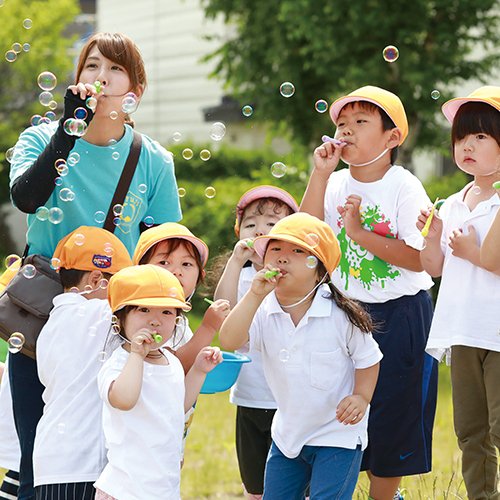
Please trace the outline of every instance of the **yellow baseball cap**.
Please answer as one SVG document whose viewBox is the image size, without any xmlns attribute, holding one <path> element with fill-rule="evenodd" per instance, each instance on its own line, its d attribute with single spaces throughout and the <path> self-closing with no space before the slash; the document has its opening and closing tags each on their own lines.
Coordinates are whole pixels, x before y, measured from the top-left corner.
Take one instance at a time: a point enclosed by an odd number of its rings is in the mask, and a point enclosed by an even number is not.
<svg viewBox="0 0 500 500">
<path fill-rule="evenodd" d="M 260 236 L 254 240 L 254 248 L 258 255 L 263 258 L 268 244 L 270 240 L 277 240 L 286 241 L 301 247 L 305 249 L 318 258 L 324 265 L 329 275 L 331 275 L 339 263 L 341 255 L 340 246 L 333 230 L 328 224 L 312 215 L 302 212 L 285 217 L 277 222 L 272 228 L 268 235 Z"/>
<path fill-rule="evenodd" d="M 454 118 L 459 108 L 464 104 L 468 102 L 483 102 L 492 106 L 498 111 L 500 111 L 500 86 L 484 86 L 475 90 L 466 97 L 452 99 L 443 104 L 442 109 L 441 107 L 443 113 L 450 123 L 453 123 Z"/>
<path fill-rule="evenodd" d="M 113 312 L 117 311 L 128 305 L 136 306 L 178 308 L 188 312 L 192 306 L 186 301 L 182 287 L 177 278 L 167 270 L 159 266 L 147 264 L 127 267 L 117 273 L 109 279 L 108 292 L 108 301 Z"/>
<path fill-rule="evenodd" d="M 0 294 L 4 290 L 20 269 L 22 260 L 21 257 L 17 257 L 14 261 L 10 263 L 6 269 L 0 276 Z"/>
<path fill-rule="evenodd" d="M 89 226 L 81 226 L 76 229 L 60 240 L 53 255 L 53 260 L 58 259 L 57 267 L 87 271 L 98 270 L 113 274 L 125 267 L 133 265 L 128 252 L 128 251 L 122 242 L 112 233 L 102 228 Z"/>
<path fill-rule="evenodd" d="M 236 219 L 234 229 L 237 236 L 239 236 L 239 228 L 243 214 L 247 206 L 259 199 L 270 198 L 274 198 L 279 200 L 286 204 L 291 209 L 292 213 L 298 212 L 299 208 L 298 205 L 293 196 L 281 188 L 269 185 L 262 185 L 253 188 L 245 192 L 241 197 L 236 206 Z"/>
<path fill-rule="evenodd" d="M 164 223 L 158 226 L 150 228 L 142 233 L 137 244 L 132 260 L 134 265 L 138 265 L 141 260 L 150 248 L 162 241 L 175 238 L 184 239 L 192 243 L 199 253 L 204 268 L 208 260 L 209 252 L 208 246 L 200 239 L 194 236 L 188 228 L 183 225 L 176 223 Z"/>
<path fill-rule="evenodd" d="M 403 143 L 408 134 L 409 128 L 404 106 L 398 96 L 393 93 L 381 88 L 373 86 L 364 86 L 334 101 L 330 108 L 330 117 L 336 126 L 338 117 L 343 107 L 350 102 L 365 101 L 371 102 L 384 110 L 394 123 L 401 133 L 401 139 L 399 145 Z"/>
</svg>

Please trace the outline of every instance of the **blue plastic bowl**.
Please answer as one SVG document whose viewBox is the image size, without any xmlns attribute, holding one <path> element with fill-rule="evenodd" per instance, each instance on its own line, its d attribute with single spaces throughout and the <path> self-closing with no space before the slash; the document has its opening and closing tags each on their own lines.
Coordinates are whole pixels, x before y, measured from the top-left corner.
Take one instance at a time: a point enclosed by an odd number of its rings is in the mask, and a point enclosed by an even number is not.
<svg viewBox="0 0 500 500">
<path fill-rule="evenodd" d="M 200 392 L 202 394 L 211 394 L 225 391 L 231 388 L 236 381 L 243 363 L 247 363 L 252 360 L 248 357 L 241 354 L 222 351 L 223 361 L 207 374 L 205 381 Z"/>
</svg>

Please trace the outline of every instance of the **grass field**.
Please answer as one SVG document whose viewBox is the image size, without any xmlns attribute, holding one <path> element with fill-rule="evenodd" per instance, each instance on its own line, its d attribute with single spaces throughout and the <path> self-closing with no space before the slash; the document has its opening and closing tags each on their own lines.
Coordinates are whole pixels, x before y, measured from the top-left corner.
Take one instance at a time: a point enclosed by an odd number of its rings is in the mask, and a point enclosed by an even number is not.
<svg viewBox="0 0 500 500">
<path fill-rule="evenodd" d="M 235 407 L 228 402 L 228 392 L 219 394 L 200 396 L 186 447 L 185 464 L 182 473 L 182 496 L 183 500 L 206 499 L 225 499 L 230 500 L 243 498 L 235 453 L 234 440 Z M 433 451 L 433 471 L 428 474 L 410 477 L 404 480 L 405 499 L 467 499 L 460 471 L 460 452 L 457 446 L 453 428 L 449 367 L 440 366 L 439 396 L 434 432 Z M 354 498 L 362 500 L 367 498 L 367 479 L 362 473 Z"/>
</svg>

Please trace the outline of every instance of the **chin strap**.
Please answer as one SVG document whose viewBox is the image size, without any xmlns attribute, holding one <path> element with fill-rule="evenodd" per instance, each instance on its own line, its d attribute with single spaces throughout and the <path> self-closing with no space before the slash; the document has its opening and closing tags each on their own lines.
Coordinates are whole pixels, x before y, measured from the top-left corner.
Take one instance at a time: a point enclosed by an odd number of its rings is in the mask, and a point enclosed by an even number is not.
<svg viewBox="0 0 500 500">
<path fill-rule="evenodd" d="M 378 160 L 389 151 L 389 149 L 385 149 L 384 151 L 375 158 L 370 161 L 360 164 L 358 164 L 350 163 L 351 166 L 360 167 L 369 165 L 373 163 Z"/>
<path fill-rule="evenodd" d="M 320 285 L 324 283 L 329 273 L 325 273 L 325 274 L 321 280 L 317 283 L 313 289 L 309 292 L 301 299 L 297 302 L 293 304 L 288 305 L 284 305 L 280 304 L 281 307 L 285 309 L 292 308 L 297 306 L 301 304 L 309 297 L 313 294 Z"/>
</svg>

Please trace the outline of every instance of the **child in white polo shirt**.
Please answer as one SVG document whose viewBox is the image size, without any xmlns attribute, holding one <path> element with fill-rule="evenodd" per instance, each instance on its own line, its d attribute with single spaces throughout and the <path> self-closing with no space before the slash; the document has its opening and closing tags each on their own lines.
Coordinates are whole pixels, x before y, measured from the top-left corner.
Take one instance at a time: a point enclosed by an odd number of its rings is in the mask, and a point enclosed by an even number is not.
<svg viewBox="0 0 500 500">
<path fill-rule="evenodd" d="M 54 307 L 38 338 L 36 347 L 38 374 L 41 382 L 45 387 L 43 394 L 44 408 L 43 414 L 37 426 L 34 444 L 33 461 L 35 493 L 37 499 L 56 498 L 67 500 L 82 500 L 93 499 L 95 494 L 93 483 L 99 476 L 106 463 L 104 440 L 101 423 L 102 405 L 97 388 L 97 376 L 103 361 L 101 356 L 111 324 L 111 311 L 106 300 L 107 279 L 124 267 L 131 265 L 131 259 L 125 246 L 115 235 L 101 228 L 82 226 L 72 232 L 60 241 L 54 253 L 52 262 L 54 267 L 58 267 L 64 292 L 54 298 Z"/>
<path fill-rule="evenodd" d="M 240 473 L 246 497 L 253 500 L 262 499 L 265 465 L 271 442 L 271 426 L 277 405 L 264 375 L 260 353 L 252 349 L 248 343 L 237 351 L 249 356 L 252 362 L 242 366 L 236 384 L 231 388 L 230 402 L 237 405 L 236 418 L 236 449 Z M 292 196 L 286 191 L 278 187 L 267 185 L 260 185 L 249 190 L 242 195 L 236 206 L 236 218 L 234 229 L 239 239 L 225 267 L 215 292 L 215 299 L 225 298 L 230 301 L 231 306 L 235 305 L 249 289 L 254 276 L 263 266 L 262 258 L 254 251 L 253 241 L 256 237 L 267 234 L 278 220 L 298 211 L 298 205 Z"/>
<path fill-rule="evenodd" d="M 254 239 L 254 249 L 264 260 L 265 267 L 255 275 L 250 289 L 238 303 L 222 325 L 220 339 L 222 347 L 228 349 L 239 348 L 249 340 L 252 348 L 260 352 L 265 375 L 278 406 L 272 425 L 273 441 L 266 465 L 264 484 L 264 499 L 283 500 L 302 498 L 309 485 L 311 498 L 351 498 L 358 478 L 362 452 L 367 444 L 368 407 L 376 384 L 381 353 L 370 333 L 372 325 L 369 315 L 358 303 L 343 296 L 328 280 L 340 261 L 340 248 L 334 233 L 326 223 L 308 214 L 298 212 L 278 221 L 268 234 Z"/>
<path fill-rule="evenodd" d="M 462 471 L 469 499 L 499 498 L 497 452 L 500 447 L 500 392 L 497 387 L 500 377 L 500 324 L 498 317 L 500 298 L 500 271 L 497 265 L 496 274 L 483 268 L 480 261 L 480 246 L 500 208 L 500 198 L 492 185 L 498 178 L 500 155 L 500 87 L 489 86 L 477 89 L 467 97 L 452 99 L 443 105 L 443 112 L 452 125 L 452 139 L 454 159 L 459 168 L 475 178 L 460 191 L 449 197 L 428 224 L 425 249 L 421 253 L 422 265 L 433 276 L 441 276 L 441 283 L 426 351 L 439 360 L 451 349 L 451 370 L 453 405 L 455 430 L 462 453 Z M 422 210 L 416 226 L 422 230 L 429 219 L 432 208 Z"/>
</svg>

